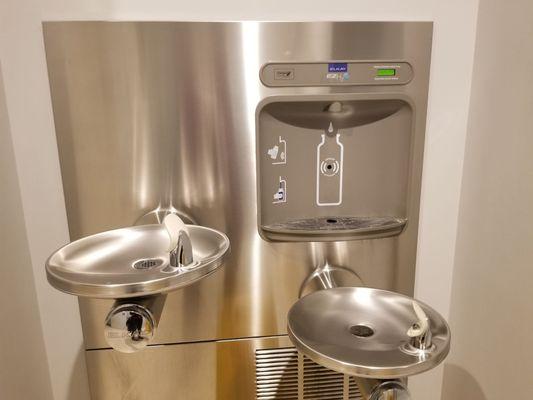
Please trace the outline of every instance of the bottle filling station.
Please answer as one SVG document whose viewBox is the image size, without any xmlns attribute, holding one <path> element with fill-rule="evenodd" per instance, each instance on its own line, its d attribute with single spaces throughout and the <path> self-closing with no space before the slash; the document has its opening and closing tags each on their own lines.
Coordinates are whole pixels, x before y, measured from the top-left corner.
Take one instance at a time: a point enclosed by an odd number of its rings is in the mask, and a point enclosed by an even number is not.
<svg viewBox="0 0 533 400">
<path fill-rule="evenodd" d="M 79 297 L 91 393 L 94 400 L 136 399 L 239 400 L 408 400 L 407 377 L 435 368 L 447 355 L 451 341 L 448 325 L 432 307 L 413 299 L 421 178 L 433 24 L 425 22 L 215 22 L 48 22 L 44 24 L 46 50 L 71 243 L 52 254 L 46 265 L 49 281 L 55 288 Z"/>
</svg>

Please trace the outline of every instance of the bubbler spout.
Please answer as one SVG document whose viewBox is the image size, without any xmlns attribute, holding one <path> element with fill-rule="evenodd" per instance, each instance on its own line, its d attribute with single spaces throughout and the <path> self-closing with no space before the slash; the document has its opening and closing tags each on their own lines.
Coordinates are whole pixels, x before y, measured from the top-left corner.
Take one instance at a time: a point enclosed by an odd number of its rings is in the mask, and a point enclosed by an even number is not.
<svg viewBox="0 0 533 400">
<path fill-rule="evenodd" d="M 185 267 L 193 263 L 192 247 L 190 239 L 187 233 L 183 230 L 179 232 L 178 240 L 176 244 L 175 248 L 170 251 L 170 265 L 173 267 Z"/>
<path fill-rule="evenodd" d="M 171 267 L 186 267 L 193 263 L 193 255 L 191 242 L 184 223 L 176 214 L 168 214 L 163 221 L 163 223 L 170 237 L 169 256 L 169 263 Z"/>
<path fill-rule="evenodd" d="M 407 334 L 411 339 L 410 344 L 414 349 L 426 352 L 431 350 L 433 346 L 432 343 L 432 336 L 430 324 L 429 319 L 417 302 L 413 301 L 413 308 L 418 319 L 418 321 L 411 326 L 407 332 Z"/>
</svg>

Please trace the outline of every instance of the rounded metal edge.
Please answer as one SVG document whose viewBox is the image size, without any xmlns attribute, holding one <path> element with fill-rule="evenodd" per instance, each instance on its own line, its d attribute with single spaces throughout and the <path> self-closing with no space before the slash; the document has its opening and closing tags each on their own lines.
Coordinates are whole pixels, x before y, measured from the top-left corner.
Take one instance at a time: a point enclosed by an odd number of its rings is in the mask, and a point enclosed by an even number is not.
<svg viewBox="0 0 533 400">
<path fill-rule="evenodd" d="M 330 264 L 323 265 L 325 266 L 315 268 L 306 278 L 300 287 L 298 297 L 299 299 L 318 290 L 326 290 L 333 287 L 325 287 L 323 281 L 325 274 L 329 275 L 336 285 L 335 287 L 355 287 L 359 286 L 364 287 L 365 285 L 361 277 L 353 270 L 348 268 Z M 338 274 L 343 274 L 345 278 L 339 279 Z M 351 283 L 346 284 L 345 280 L 352 281 Z M 316 287 L 312 286 L 316 285 Z"/>
<path fill-rule="evenodd" d="M 93 285 L 82 283 L 73 283 L 63 278 L 56 275 L 49 270 L 49 261 L 58 251 L 67 246 L 72 242 L 60 247 L 47 258 L 45 265 L 47 280 L 51 286 L 60 291 L 67 294 L 87 298 L 110 299 L 124 299 L 149 296 L 166 293 L 186 287 L 212 274 L 222 265 L 230 251 L 231 246 L 228 236 L 222 232 L 215 229 L 203 226 L 194 225 L 195 229 L 202 229 L 211 231 L 221 236 L 224 240 L 225 245 L 218 258 L 213 260 L 203 267 L 191 270 L 185 273 L 192 278 L 187 279 L 186 283 L 180 282 L 172 284 L 173 278 L 183 277 L 183 274 L 179 275 L 175 275 L 171 278 L 167 277 L 144 284 L 135 283 L 133 284 L 123 284 L 103 286 L 104 285 Z M 161 282 L 170 282 L 162 286 Z"/>
<path fill-rule="evenodd" d="M 288 242 L 296 241 L 299 242 L 311 242 L 322 241 L 326 242 L 339 241 L 348 241 L 374 239 L 396 236 L 400 235 L 403 231 L 407 222 L 389 227 L 385 229 L 381 228 L 361 230 L 356 230 L 316 231 L 298 231 L 280 230 L 269 228 L 265 226 L 260 227 L 263 236 L 269 240 L 273 241 Z"/>
<path fill-rule="evenodd" d="M 407 219 L 393 218 L 389 218 L 395 221 L 384 225 L 361 228 L 331 229 L 329 230 L 296 228 L 292 229 L 286 228 L 280 228 L 272 227 L 272 225 L 263 225 L 261 229 L 271 232 L 275 232 L 289 234 L 317 236 L 328 234 L 328 236 L 337 234 L 342 235 L 353 235 L 377 232 L 395 230 L 401 228 L 407 224 Z M 336 219 L 341 217 L 331 217 Z"/>
<path fill-rule="evenodd" d="M 452 337 L 450 327 L 446 320 L 442 318 L 449 336 L 449 339 L 438 355 L 434 356 L 431 361 L 423 364 L 415 364 L 411 366 L 403 367 L 395 367 L 395 369 L 400 370 L 402 373 L 392 374 L 383 373 L 388 368 L 372 368 L 340 362 L 314 350 L 298 339 L 293 332 L 290 323 L 289 315 L 299 300 L 289 309 L 287 316 L 287 332 L 289 338 L 298 351 L 316 363 L 337 372 L 357 377 L 377 379 L 400 379 L 426 372 L 438 366 L 447 356 L 450 350 Z M 403 294 L 383 289 L 367 287 L 356 287 L 359 289 L 367 289 L 390 293 L 412 300 L 416 299 Z M 438 315 L 441 315 L 430 306 L 421 301 L 415 300 L 420 304 L 427 308 Z M 340 287 L 326 290 L 348 289 Z M 324 291 L 319 291 L 307 295 L 311 296 L 316 293 Z"/>
</svg>

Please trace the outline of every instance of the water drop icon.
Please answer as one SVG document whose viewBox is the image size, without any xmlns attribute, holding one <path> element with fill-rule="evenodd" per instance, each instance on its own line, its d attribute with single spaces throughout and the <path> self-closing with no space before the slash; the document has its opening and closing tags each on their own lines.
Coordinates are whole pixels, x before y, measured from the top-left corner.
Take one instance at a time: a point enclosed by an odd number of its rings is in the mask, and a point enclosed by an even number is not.
<svg viewBox="0 0 533 400">
<path fill-rule="evenodd" d="M 331 121 L 328 128 L 328 132 L 331 133 L 335 132 L 334 131 L 334 129 Z"/>
</svg>

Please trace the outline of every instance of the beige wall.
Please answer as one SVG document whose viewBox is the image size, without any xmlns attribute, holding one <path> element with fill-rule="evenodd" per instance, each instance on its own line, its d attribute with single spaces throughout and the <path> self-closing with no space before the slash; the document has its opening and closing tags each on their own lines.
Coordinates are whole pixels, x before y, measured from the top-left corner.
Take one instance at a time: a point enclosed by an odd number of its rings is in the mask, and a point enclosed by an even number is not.
<svg viewBox="0 0 533 400">
<path fill-rule="evenodd" d="M 530 342 L 533 329 L 533 82 L 531 78 L 533 67 L 533 2 L 529 0 L 480 0 L 477 42 L 459 221 L 456 262 L 453 278 L 451 321 L 453 332 L 452 352 L 445 366 L 443 400 L 533 399 L 533 347 Z"/>
<path fill-rule="evenodd" d="M 2 230 L 10 241 L 10 246 L 6 248 L 2 245 L 0 256 L 2 260 L 11 256 L 11 247 L 25 249 L 23 261 L 13 264 L 3 262 L 0 266 L 0 276 L 15 273 L 9 269 L 15 269 L 24 275 L 15 279 L 0 279 L 0 309 L 3 313 L 12 303 L 24 306 L 26 314 L 18 321 L 12 318 L 3 319 L 0 331 L 0 354 L 4 351 L 19 355 L 15 360 L 23 365 L 28 375 L 19 380 L 18 372 L 0 358 L 1 379 L 17 385 L 20 394 L 0 397 L 7 400 L 22 400 L 25 392 L 35 390 L 40 395 L 27 397 L 32 400 L 50 398 L 50 387 L 41 391 L 41 369 L 32 374 L 32 363 L 48 362 L 46 378 L 51 386 L 54 400 L 88 400 L 88 388 L 82 349 L 82 337 L 77 300 L 52 289 L 46 280 L 44 263 L 50 252 L 68 241 L 68 234 L 50 100 L 41 27 L 40 4 L 38 0 L 0 0 L 0 57 L 3 79 L 3 91 L 9 123 L 9 133 L 2 132 L 10 138 L 9 148 L 13 151 L 10 160 L 10 168 L 16 168 L 17 198 L 10 198 L 10 207 L 0 207 L 2 218 L 17 218 L 9 221 L 24 232 L 16 235 L 2 222 Z M 17 331 L 20 325 L 24 329 L 28 317 L 32 322 L 31 338 L 26 330 Z M 1 198 L 13 195 L 1 186 Z M 22 280 L 33 275 L 33 280 L 27 281 Z M 8 335 L 10 340 L 4 340 L 3 335 Z M 46 353 L 42 352 L 43 339 Z M 6 151 L 2 143 L 1 150 Z M 30 353 L 35 348 L 35 355 Z"/>
<path fill-rule="evenodd" d="M 0 277 L 0 302 L 1 308 L 0 347 L 0 399 L 33 400 L 52 400 L 52 393 L 48 370 L 47 359 L 41 326 L 39 312 L 25 227 L 17 174 L 10 133 L 10 126 L 6 108 L 2 75 L 0 67 L 0 252 L 1 256 Z"/>
</svg>

